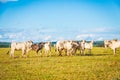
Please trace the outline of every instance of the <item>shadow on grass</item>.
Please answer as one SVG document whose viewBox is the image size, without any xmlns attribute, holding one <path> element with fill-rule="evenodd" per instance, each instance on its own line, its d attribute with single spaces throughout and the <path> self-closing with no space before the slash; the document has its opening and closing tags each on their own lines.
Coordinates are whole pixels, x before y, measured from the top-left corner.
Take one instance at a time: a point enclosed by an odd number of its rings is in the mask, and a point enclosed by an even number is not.
<svg viewBox="0 0 120 80">
<path fill-rule="evenodd" d="M 106 56 L 111 55 L 113 54 L 93 54 L 93 56 Z"/>
<path fill-rule="evenodd" d="M 56 55 L 47 56 L 41 55 L 43 56 L 39 55 L 30 56 L 28 55 L 27 57 L 15 56 L 14 59 L 23 58 L 23 59 L 26 58 L 45 58 L 49 57 L 47 58 L 54 57 L 64 57 L 68 55 L 63 54 L 65 55 L 60 56 L 56 54 Z M 83 55 L 81 54 L 72 55 L 71 57 L 74 56 L 106 56 L 113 55 L 113 54 L 101 53 L 103 54 L 98 53 L 100 54 L 92 54 L 94 53 L 88 54 L 88 53 Z M 69 55 L 68 57 L 70 57 Z"/>
<path fill-rule="evenodd" d="M 107 54 L 103 53 L 105 54 L 87 54 L 81 55 L 83 54 L 78 54 L 75 56 L 106 56 L 111 55 L 113 54 L 109 54 L 105 53 Z"/>
</svg>

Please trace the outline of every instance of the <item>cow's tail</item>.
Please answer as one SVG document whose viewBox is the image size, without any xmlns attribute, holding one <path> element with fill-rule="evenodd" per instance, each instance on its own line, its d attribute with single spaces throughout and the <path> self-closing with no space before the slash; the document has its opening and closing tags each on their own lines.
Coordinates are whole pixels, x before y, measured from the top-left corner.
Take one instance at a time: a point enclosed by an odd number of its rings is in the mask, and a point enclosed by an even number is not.
<svg viewBox="0 0 120 80">
<path fill-rule="evenodd" d="M 10 53 L 10 49 L 9 49 L 6 54 L 9 54 Z"/>
<path fill-rule="evenodd" d="M 10 49 L 9 49 L 6 54 L 9 54 L 10 53 Z M 9 47 L 10 48 L 11 48 L 10 44 Z"/>
<path fill-rule="evenodd" d="M 9 54 L 10 51 L 9 51 L 5 54 Z"/>
</svg>

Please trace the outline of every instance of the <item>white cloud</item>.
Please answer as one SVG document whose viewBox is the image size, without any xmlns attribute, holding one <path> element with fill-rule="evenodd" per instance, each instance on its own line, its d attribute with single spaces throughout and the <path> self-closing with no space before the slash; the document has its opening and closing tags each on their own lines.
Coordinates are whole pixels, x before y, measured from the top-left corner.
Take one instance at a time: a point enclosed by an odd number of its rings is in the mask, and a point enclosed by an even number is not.
<svg viewBox="0 0 120 80">
<path fill-rule="evenodd" d="M 11 34 L 10 33 L 9 38 L 17 38 L 17 35 L 15 34 Z"/>
<path fill-rule="evenodd" d="M 43 39 L 43 40 L 47 41 L 51 39 L 53 37 L 49 35 L 47 37 L 46 35 Z"/>
<path fill-rule="evenodd" d="M 99 37 L 97 40 L 99 41 L 104 40 L 103 37 Z"/>
<path fill-rule="evenodd" d="M 1 38 L 4 36 L 0 35 L 0 39 Z"/>
<path fill-rule="evenodd" d="M 76 38 L 79 39 L 83 39 L 92 38 L 96 35 L 92 34 L 79 34 L 81 35 L 77 35 Z"/>
<path fill-rule="evenodd" d="M 99 28 L 93 29 L 93 31 L 98 32 L 106 32 L 108 29 L 104 27 L 103 28 L 101 27 Z"/>
<path fill-rule="evenodd" d="M 58 37 L 57 40 L 64 40 L 64 38 L 62 37 Z"/>
<path fill-rule="evenodd" d="M 115 38 L 120 39 L 119 34 L 120 33 L 111 33 L 110 35 L 110 33 L 94 32 L 93 33 L 88 31 L 89 32 L 83 33 L 85 32 L 82 32 L 78 33 L 80 32 L 75 32 L 75 35 L 74 32 L 71 32 L 67 33 L 66 31 L 66 34 L 62 34 L 61 32 L 57 32 L 57 30 L 55 33 L 55 30 L 49 29 L 43 29 L 45 30 L 41 29 L 42 30 L 38 29 L 25 29 L 23 30 L 7 31 L 1 34 L 0 37 L 1 40 L 10 41 L 21 41 L 32 40 L 36 42 L 37 40 L 37 42 L 40 41 L 50 41 L 65 40 L 72 40 L 70 39 L 75 40 L 84 40 L 82 39 L 87 40 L 102 40 L 109 39 L 113 39 Z M 107 29 L 99 29 L 99 27 L 97 31 L 104 31 Z"/>
<path fill-rule="evenodd" d="M 108 32 L 112 29 L 105 27 L 97 27 L 95 28 L 91 28 L 82 30 L 81 32 L 84 33 L 89 33 L 87 32 L 91 33 L 95 32 L 95 33 Z"/>
</svg>

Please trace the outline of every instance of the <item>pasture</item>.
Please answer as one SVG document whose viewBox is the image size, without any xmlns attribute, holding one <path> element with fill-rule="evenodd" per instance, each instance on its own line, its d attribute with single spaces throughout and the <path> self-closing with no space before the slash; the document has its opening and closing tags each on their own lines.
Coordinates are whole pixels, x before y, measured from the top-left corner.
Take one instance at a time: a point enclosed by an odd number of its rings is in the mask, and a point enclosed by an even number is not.
<svg viewBox="0 0 120 80">
<path fill-rule="evenodd" d="M 30 51 L 27 56 L 29 57 L 25 58 L 21 58 L 21 51 L 15 51 L 15 58 L 10 58 L 8 54 L 6 54 L 8 50 L 11 50 L 8 48 L 0 48 L 0 80 L 120 80 L 120 51 L 118 48 L 117 50 L 117 54 L 118 55 L 114 56 L 112 50 L 108 48 L 107 50 L 102 47 L 94 47 L 92 51 L 92 55 L 87 55 L 89 54 L 84 55 L 84 56 L 79 55 L 79 53 L 78 51 L 76 56 L 65 56 L 65 53 L 63 53 L 63 56 L 57 56 L 59 55 L 55 53 L 53 47 L 52 50 L 52 56 L 50 57 L 44 57 L 43 53 L 41 58 L 40 52 L 38 55 L 33 51 Z M 87 53 L 87 51 L 85 52 Z"/>
</svg>

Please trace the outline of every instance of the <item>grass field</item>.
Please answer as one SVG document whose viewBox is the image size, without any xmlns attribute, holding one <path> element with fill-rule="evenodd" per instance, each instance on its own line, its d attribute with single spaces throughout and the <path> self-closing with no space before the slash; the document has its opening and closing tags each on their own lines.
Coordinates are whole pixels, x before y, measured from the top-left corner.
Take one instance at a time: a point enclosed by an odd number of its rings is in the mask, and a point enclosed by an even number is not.
<svg viewBox="0 0 120 80">
<path fill-rule="evenodd" d="M 110 49 L 105 50 L 104 48 L 100 47 L 94 47 L 92 51 L 92 55 L 90 55 L 80 56 L 78 51 L 76 56 L 71 56 L 69 57 L 64 55 L 64 52 L 62 57 L 57 55 L 54 51 L 51 57 L 45 57 L 38 55 L 36 55 L 34 51 L 30 51 L 27 58 L 21 58 L 21 51 L 16 51 L 15 54 L 15 58 L 10 58 L 8 54 L 6 54 L 9 49 L 10 48 L 0 48 L 0 80 L 120 80 L 120 52 L 119 48 L 117 51 L 117 55 L 115 56 L 114 57 L 112 50 Z M 87 51 L 86 52 L 87 54 Z"/>
</svg>

